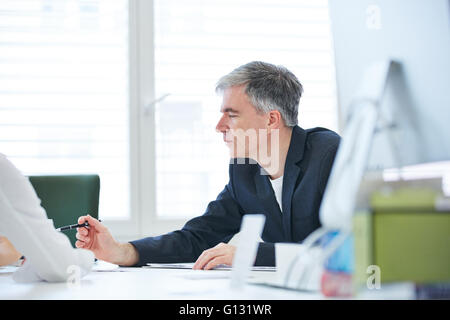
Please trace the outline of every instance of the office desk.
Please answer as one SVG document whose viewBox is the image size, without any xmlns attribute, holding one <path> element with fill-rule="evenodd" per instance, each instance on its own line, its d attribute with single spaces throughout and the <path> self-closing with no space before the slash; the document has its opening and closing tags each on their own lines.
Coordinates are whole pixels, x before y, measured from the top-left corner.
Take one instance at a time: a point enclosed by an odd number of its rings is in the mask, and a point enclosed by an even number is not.
<svg viewBox="0 0 450 320">
<path fill-rule="evenodd" d="M 241 291 L 232 290 L 229 285 L 229 279 L 230 271 L 203 271 L 180 269 L 176 270 L 141 268 L 118 268 L 110 270 L 93 271 L 81 279 L 79 286 L 62 283 L 48 283 L 44 282 L 30 283 L 16 283 L 12 278 L 12 268 L 0 270 L 0 300 L 13 299 L 124 299 L 210 300 L 266 300 L 321 299 L 322 295 L 318 292 L 301 292 L 276 288 L 248 283 Z M 275 272 L 263 271 L 252 271 L 249 281 L 267 279 L 275 276 Z"/>
</svg>

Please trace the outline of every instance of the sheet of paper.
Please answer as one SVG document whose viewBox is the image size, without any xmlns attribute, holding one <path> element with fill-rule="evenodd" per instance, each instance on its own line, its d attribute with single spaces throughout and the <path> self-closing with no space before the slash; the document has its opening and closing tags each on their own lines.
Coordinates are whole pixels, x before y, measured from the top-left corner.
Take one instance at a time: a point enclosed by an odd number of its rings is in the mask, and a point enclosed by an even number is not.
<svg viewBox="0 0 450 320">
<path fill-rule="evenodd" d="M 145 268 L 152 268 L 173 269 L 192 269 L 194 263 L 190 262 L 192 263 L 147 263 L 147 265 L 142 267 Z M 265 271 L 274 272 L 276 271 L 276 267 L 268 266 L 253 266 L 250 271 Z M 232 270 L 231 266 L 221 264 L 212 269 L 213 270 Z"/>
<path fill-rule="evenodd" d="M 5 273 L 5 274 L 9 273 L 13 273 L 20 267 L 15 266 L 11 266 L 10 265 L 6 266 L 0 266 L 0 273 Z"/>
<path fill-rule="evenodd" d="M 191 270 L 178 275 L 178 276 L 185 279 L 198 280 L 220 279 L 225 279 L 230 278 L 231 273 L 226 271 L 219 272 L 219 271 L 214 272 L 203 270 Z"/>
</svg>

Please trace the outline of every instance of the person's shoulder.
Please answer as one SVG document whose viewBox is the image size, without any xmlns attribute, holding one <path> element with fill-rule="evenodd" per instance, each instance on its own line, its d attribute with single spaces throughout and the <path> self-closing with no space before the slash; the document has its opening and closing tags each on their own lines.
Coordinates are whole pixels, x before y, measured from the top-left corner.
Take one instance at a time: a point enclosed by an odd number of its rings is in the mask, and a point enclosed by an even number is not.
<svg viewBox="0 0 450 320">
<path fill-rule="evenodd" d="M 335 132 L 329 129 L 321 127 L 316 127 L 314 128 L 306 129 L 307 139 L 308 143 L 311 147 L 316 146 L 321 148 L 326 147 L 332 148 L 333 147 L 337 148 L 339 144 L 341 139 L 339 135 Z"/>
<path fill-rule="evenodd" d="M 0 153 L 0 187 L 3 191 L 7 190 L 8 193 L 15 194 L 13 193 L 19 194 L 24 192 L 22 188 L 20 191 L 17 191 L 16 187 L 20 185 L 21 186 L 25 184 L 29 184 L 28 178 L 24 176 L 18 168 L 10 161 L 6 155 Z"/>
<path fill-rule="evenodd" d="M 6 171 L 6 172 L 10 171 L 14 168 L 15 168 L 14 166 L 7 157 L 7 156 L 1 153 L 0 154 L 0 174 Z"/>
</svg>

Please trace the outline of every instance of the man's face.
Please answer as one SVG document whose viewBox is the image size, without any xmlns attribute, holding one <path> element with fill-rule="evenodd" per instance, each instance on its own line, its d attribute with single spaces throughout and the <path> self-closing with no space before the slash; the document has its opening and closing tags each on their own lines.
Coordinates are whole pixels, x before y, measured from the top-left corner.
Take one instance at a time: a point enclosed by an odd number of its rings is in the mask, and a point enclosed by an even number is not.
<svg viewBox="0 0 450 320">
<path fill-rule="evenodd" d="M 268 119 L 266 115 L 257 112 L 256 108 L 251 103 L 244 91 L 244 85 L 227 88 L 224 92 L 221 110 L 222 115 L 216 127 L 217 131 L 222 133 L 224 142 L 227 144 L 232 158 L 251 158 L 257 161 L 256 157 L 258 148 L 258 141 L 259 129 L 266 129 Z"/>
</svg>

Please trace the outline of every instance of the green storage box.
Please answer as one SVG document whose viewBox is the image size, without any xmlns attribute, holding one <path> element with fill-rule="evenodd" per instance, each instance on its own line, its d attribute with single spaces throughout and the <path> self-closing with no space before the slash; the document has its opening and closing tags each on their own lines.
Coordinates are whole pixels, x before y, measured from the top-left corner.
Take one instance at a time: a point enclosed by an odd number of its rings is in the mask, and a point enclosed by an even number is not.
<svg viewBox="0 0 450 320">
<path fill-rule="evenodd" d="M 379 267 L 381 283 L 397 282 L 432 283 L 450 281 L 450 211 L 435 211 L 436 193 L 426 189 L 410 189 L 404 188 L 388 194 L 377 192 L 371 197 L 370 210 L 358 212 L 354 218 L 355 252 L 355 277 L 356 283 L 361 285 L 366 283 L 369 276 L 368 267 L 374 265 Z"/>
</svg>

